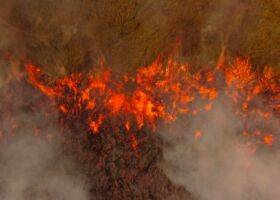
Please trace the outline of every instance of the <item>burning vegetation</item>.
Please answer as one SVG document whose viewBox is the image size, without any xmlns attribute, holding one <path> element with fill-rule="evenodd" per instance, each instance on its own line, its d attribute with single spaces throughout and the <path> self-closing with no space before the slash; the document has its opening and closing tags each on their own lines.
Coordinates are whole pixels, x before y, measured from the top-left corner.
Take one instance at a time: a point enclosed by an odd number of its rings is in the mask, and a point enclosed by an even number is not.
<svg viewBox="0 0 280 200">
<path fill-rule="evenodd" d="M 244 120 L 244 129 L 239 133 L 255 141 L 252 146 L 273 146 L 277 139 L 277 132 L 270 132 L 268 128 L 271 122 L 269 119 L 275 116 L 279 116 L 280 109 L 279 82 L 279 75 L 269 67 L 265 67 L 261 73 L 253 72 L 252 67 L 248 60 L 238 58 L 231 64 L 213 69 L 201 71 L 191 74 L 188 64 L 180 64 L 171 59 L 164 64 L 159 58 L 149 66 L 140 68 L 135 76 L 126 74 L 119 79 L 113 76 L 109 70 L 105 70 L 96 76 L 84 74 L 75 74 L 49 82 L 40 69 L 30 64 L 26 65 L 29 82 L 50 98 L 55 101 L 60 112 L 63 124 L 72 123 L 77 121 L 83 124 L 83 130 L 94 135 L 98 135 L 108 129 L 113 131 L 120 130 L 131 140 L 131 146 L 135 151 L 139 143 L 146 141 L 139 132 L 146 130 L 150 132 L 156 132 L 159 125 L 174 123 L 179 118 L 184 118 L 187 126 L 188 119 L 204 113 L 210 111 L 219 95 L 226 95 L 229 106 L 233 107 L 235 114 Z M 257 122 L 262 127 L 245 127 L 252 122 Z M 195 136 L 197 138 L 202 137 L 200 130 Z M 197 102 L 202 102 L 198 107 Z"/>
<path fill-rule="evenodd" d="M 29 62 L 24 64 L 26 72 L 23 79 L 47 97 L 41 96 L 29 109 L 36 113 L 40 110 L 39 105 L 50 104 L 51 109 L 41 111 L 45 117 L 49 119 L 58 114 L 57 120 L 60 131 L 55 134 L 51 132 L 45 134 L 45 125 L 34 123 L 31 128 L 35 136 L 51 140 L 63 135 L 65 146 L 63 151 L 76 155 L 76 159 L 83 164 L 86 172 L 93 180 L 93 194 L 100 192 L 107 198 L 132 198 L 144 195 L 139 191 L 139 184 L 147 178 L 157 180 L 153 175 L 148 175 L 153 169 L 158 175 L 162 173 L 156 165 L 162 158 L 162 147 L 166 141 L 157 133 L 180 123 L 190 141 L 197 143 L 205 137 L 211 137 L 211 131 L 204 128 L 196 127 L 196 130 L 188 131 L 194 120 L 202 118 L 220 106 L 219 101 L 223 100 L 226 107 L 231 109 L 235 119 L 241 119 L 238 126 L 233 133 L 235 137 L 234 142 L 237 149 L 242 146 L 247 149 L 247 153 L 253 156 L 263 151 L 276 151 L 279 147 L 279 135 L 280 91 L 279 74 L 269 67 L 264 67 L 262 71 L 257 72 L 253 71 L 249 59 L 238 58 L 229 63 L 221 59 L 215 68 L 207 68 L 192 73 L 190 64 L 180 63 L 171 58 L 164 62 L 160 57 L 149 66 L 139 68 L 135 74 L 114 75 L 106 66 L 99 66 L 102 70 L 97 73 L 75 73 L 61 78 L 53 79 L 47 76 L 40 67 L 35 66 Z M 2 127 L 1 136 L 3 141 L 11 137 L 13 132 L 17 132 L 19 124 L 10 116 L 5 115 L 5 109 L 3 115 L 12 127 L 8 129 Z M 156 192 L 154 198 L 161 198 Z M 178 139 L 183 136 L 173 135 Z M 105 195 L 106 190 L 112 191 Z M 146 186 L 142 186 L 144 191 Z M 146 187 L 154 187 L 150 185 Z"/>
<path fill-rule="evenodd" d="M 3 146 L 0 150 L 0 169 L 11 172 L 11 176 L 0 174 L 0 197 L 6 200 L 37 199 L 142 199 L 197 199 L 208 200 L 279 199 L 280 194 L 274 186 L 279 184 L 280 176 L 278 169 L 280 161 L 280 75 L 274 53 L 264 56 L 252 46 L 246 46 L 237 35 L 242 35 L 246 38 L 258 38 L 259 34 L 243 34 L 239 29 L 258 14 L 251 12 L 247 17 L 243 14 L 250 10 L 251 1 L 195 1 L 180 1 L 164 1 L 160 3 L 119 1 L 107 3 L 84 1 L 80 3 L 70 1 L 64 12 L 59 14 L 65 21 L 64 26 L 56 17 L 57 1 L 40 3 L 31 1 L 26 5 L 18 1 L 3 4 L 8 9 L 1 18 L 0 25 L 6 27 L 11 36 L 3 45 L 1 41 L 0 78 L 5 76 L 0 86 L 0 142 Z M 41 10 L 51 19 L 46 23 L 57 31 L 45 33 Z M 266 11 L 271 5 L 258 2 L 256 8 L 266 8 L 260 16 L 271 16 Z M 233 44 L 238 38 L 245 47 L 238 48 Z M 233 24 L 222 18 L 230 12 L 236 13 L 229 17 Z M 274 68 L 267 65 L 264 60 L 270 57 Z M 72 22 L 67 20 L 73 12 L 77 16 Z M 13 37 L 19 42 L 18 47 L 14 47 Z M 18 176 L 22 184 L 13 184 Z M 22 163 L 15 168 L 11 167 L 18 161 Z M 263 21 L 254 22 L 257 28 Z M 51 11 L 45 11 L 44 6 L 49 7 Z M 239 54 L 251 54 L 245 58 Z M 38 176 L 42 183 L 33 179 Z M 27 15 L 20 24 L 22 15 Z M 212 38 L 218 30 L 219 36 Z M 190 7 L 200 11 L 195 13 Z M 35 15 L 36 23 L 31 22 Z M 157 5 L 162 8 L 156 12 Z M 27 170 L 26 176 L 20 175 Z M 18 13 L 16 8 L 23 8 Z M 165 23 L 158 23 L 159 18 Z M 108 23 L 113 31 L 108 30 Z M 211 9 L 218 13 L 211 13 Z"/>
</svg>

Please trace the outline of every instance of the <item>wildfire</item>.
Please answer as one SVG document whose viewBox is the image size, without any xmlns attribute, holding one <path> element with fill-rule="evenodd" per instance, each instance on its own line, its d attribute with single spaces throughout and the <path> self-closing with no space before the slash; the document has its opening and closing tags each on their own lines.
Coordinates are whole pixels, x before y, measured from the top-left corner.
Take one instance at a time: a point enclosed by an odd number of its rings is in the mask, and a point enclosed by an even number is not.
<svg viewBox="0 0 280 200">
<path fill-rule="evenodd" d="M 265 136 L 264 134 L 263 141 L 264 143 L 269 146 L 272 146 L 274 143 L 275 142 L 274 137 L 272 134 L 266 134 Z"/>
<path fill-rule="evenodd" d="M 159 58 L 149 66 L 140 68 L 135 75 L 125 75 L 120 78 L 112 77 L 110 71 L 106 70 L 102 72 L 99 76 L 95 76 L 88 74 L 73 74 L 69 76 L 60 78 L 51 82 L 46 78 L 40 68 L 30 64 L 26 65 L 29 82 L 55 101 L 63 116 L 81 118 L 86 128 L 94 134 L 98 134 L 107 127 L 112 127 L 120 128 L 130 135 L 131 143 L 132 148 L 136 148 L 138 144 L 137 137 L 134 135 L 140 130 L 146 129 L 152 131 L 156 131 L 161 123 L 171 123 L 183 116 L 186 121 L 188 117 L 196 116 L 205 112 L 211 112 L 215 101 L 219 97 L 220 93 L 225 93 L 229 103 L 236 111 L 236 115 L 244 119 L 244 130 L 241 130 L 240 135 L 246 133 L 246 137 L 250 137 L 259 138 L 259 143 L 271 146 L 277 142 L 277 133 L 265 133 L 265 128 L 269 125 L 268 119 L 275 115 L 279 123 L 280 103 L 280 92 L 279 75 L 267 66 L 262 73 L 254 72 L 248 59 L 238 59 L 229 66 L 220 66 L 215 69 L 209 70 L 203 70 L 195 73 L 191 73 L 188 64 L 184 64 L 178 63 L 171 59 L 165 65 Z M 262 126 L 258 127 L 251 127 L 247 129 L 246 124 L 252 121 Z M 200 131 L 195 133 L 195 138 L 198 139 L 203 136 Z M 257 131 L 261 134 L 257 136 L 249 133 Z M 127 85 L 133 86 L 130 89 Z M 217 78 L 222 74 L 222 78 Z"/>
<path fill-rule="evenodd" d="M 196 131 L 195 134 L 195 139 L 198 140 L 202 137 L 202 132 L 200 131 Z"/>
</svg>

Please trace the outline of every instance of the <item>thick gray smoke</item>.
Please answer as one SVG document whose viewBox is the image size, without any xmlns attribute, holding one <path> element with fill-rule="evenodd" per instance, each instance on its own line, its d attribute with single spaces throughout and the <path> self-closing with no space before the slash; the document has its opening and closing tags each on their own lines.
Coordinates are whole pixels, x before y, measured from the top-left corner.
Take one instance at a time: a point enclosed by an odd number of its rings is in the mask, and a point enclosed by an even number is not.
<svg viewBox="0 0 280 200">
<path fill-rule="evenodd" d="M 202 200 L 257 200 L 261 199 L 272 200 L 280 199 L 280 192 L 278 188 L 280 183 L 280 151 L 272 152 L 261 151 L 256 154 L 252 154 L 251 148 L 240 140 L 238 133 L 244 126 L 242 119 L 237 117 L 227 102 L 221 98 L 214 103 L 213 110 L 206 114 L 192 119 L 187 128 L 178 124 L 170 131 L 166 132 L 162 132 L 162 136 L 168 145 L 164 149 L 164 161 L 162 164 L 162 168 L 173 182 L 184 187 Z M 272 119 L 270 128 L 280 135 L 279 130 L 280 125 L 278 120 Z M 203 133 L 201 139 L 194 139 L 194 133 L 199 130 Z M 252 127 L 256 124 L 250 124 Z"/>
</svg>

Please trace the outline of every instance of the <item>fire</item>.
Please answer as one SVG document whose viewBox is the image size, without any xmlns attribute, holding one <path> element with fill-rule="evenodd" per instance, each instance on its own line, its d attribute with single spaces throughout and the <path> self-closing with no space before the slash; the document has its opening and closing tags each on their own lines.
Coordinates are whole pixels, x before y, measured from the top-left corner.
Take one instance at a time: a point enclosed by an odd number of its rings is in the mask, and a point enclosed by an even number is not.
<svg viewBox="0 0 280 200">
<path fill-rule="evenodd" d="M 124 105 L 125 101 L 125 97 L 124 94 L 117 94 L 113 95 L 109 100 L 108 103 L 108 107 L 111 107 L 112 111 L 111 110 L 112 114 L 118 113 Z"/>
<path fill-rule="evenodd" d="M 273 145 L 275 141 L 273 140 L 275 140 L 273 135 L 271 134 L 266 134 L 265 136 L 264 134 L 263 141 L 266 145 L 271 146 Z"/>
<path fill-rule="evenodd" d="M 195 73 L 191 73 L 189 64 L 182 64 L 170 59 L 165 65 L 159 57 L 155 62 L 148 66 L 140 68 L 135 75 L 127 74 L 118 78 L 111 76 L 110 70 L 105 70 L 97 76 L 89 74 L 73 74 L 69 76 L 63 77 L 51 82 L 47 79 L 39 67 L 29 64 L 25 65 L 28 75 L 28 81 L 46 95 L 56 102 L 60 110 L 62 115 L 72 118 L 79 119 L 84 123 L 85 129 L 90 131 L 95 134 L 99 134 L 103 128 L 111 127 L 124 129 L 130 136 L 131 146 L 135 149 L 139 144 L 136 135 L 140 130 L 146 129 L 153 132 L 157 130 L 162 123 L 171 123 L 184 116 L 184 120 L 190 117 L 198 116 L 199 114 L 211 111 L 215 105 L 215 100 L 221 95 L 225 94 L 229 105 L 233 107 L 237 116 L 243 118 L 245 125 L 253 121 L 263 125 L 260 127 L 251 127 L 248 131 L 245 126 L 244 130 L 241 130 L 240 135 L 246 135 L 246 138 L 252 138 L 261 141 L 260 143 L 271 146 L 277 142 L 277 133 L 265 134 L 263 129 L 270 125 L 267 119 L 275 115 L 279 123 L 280 103 L 280 92 L 279 75 L 270 68 L 266 66 L 262 73 L 254 72 L 248 59 L 237 59 L 229 66 L 219 63 L 219 67 L 215 69 L 203 70 Z M 202 138 L 202 133 L 199 131 L 194 134 L 196 139 Z M 261 134 L 257 136 L 249 133 L 257 131 Z M 127 85 L 133 86 L 130 89 Z M 218 78 L 221 74 L 223 78 Z"/>
<path fill-rule="evenodd" d="M 88 122 L 91 131 L 96 134 L 99 132 L 99 129 L 102 124 L 104 120 L 104 115 L 100 115 L 96 121 L 94 121 L 90 120 L 89 123 Z"/>
<path fill-rule="evenodd" d="M 198 140 L 202 137 L 202 132 L 200 131 L 196 131 L 195 134 L 195 139 Z"/>
</svg>

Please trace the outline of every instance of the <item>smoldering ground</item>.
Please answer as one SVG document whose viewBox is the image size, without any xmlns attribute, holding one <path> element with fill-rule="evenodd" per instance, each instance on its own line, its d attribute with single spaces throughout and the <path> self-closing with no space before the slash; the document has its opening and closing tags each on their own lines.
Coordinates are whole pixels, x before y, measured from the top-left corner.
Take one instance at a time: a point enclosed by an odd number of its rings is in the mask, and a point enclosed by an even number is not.
<svg viewBox="0 0 280 200">
<path fill-rule="evenodd" d="M 229 104 L 221 97 L 213 104 L 213 110 L 203 116 L 195 117 L 190 120 L 189 126 L 180 126 L 180 123 L 175 124 L 173 129 L 162 132 L 162 136 L 167 145 L 164 148 L 164 160 L 161 166 L 171 180 L 175 183 L 183 186 L 189 191 L 196 195 L 198 199 L 205 200 L 221 200 L 225 199 L 234 200 L 257 200 L 261 199 L 274 200 L 280 198 L 280 193 L 278 189 L 280 177 L 279 167 L 280 165 L 280 154 L 279 149 L 273 150 L 259 150 L 258 153 L 252 153 L 252 147 L 248 146 L 248 143 L 240 138 L 239 132 L 243 129 L 245 125 L 242 118 L 236 117 L 235 112 Z M 274 118 L 270 122 L 270 129 L 275 131 L 279 135 L 279 120 Z M 202 134 L 201 138 L 195 139 L 194 133 L 199 130 Z M 250 126 L 256 126 L 253 122 Z M 275 145 L 279 145 L 277 140 Z"/>
</svg>

